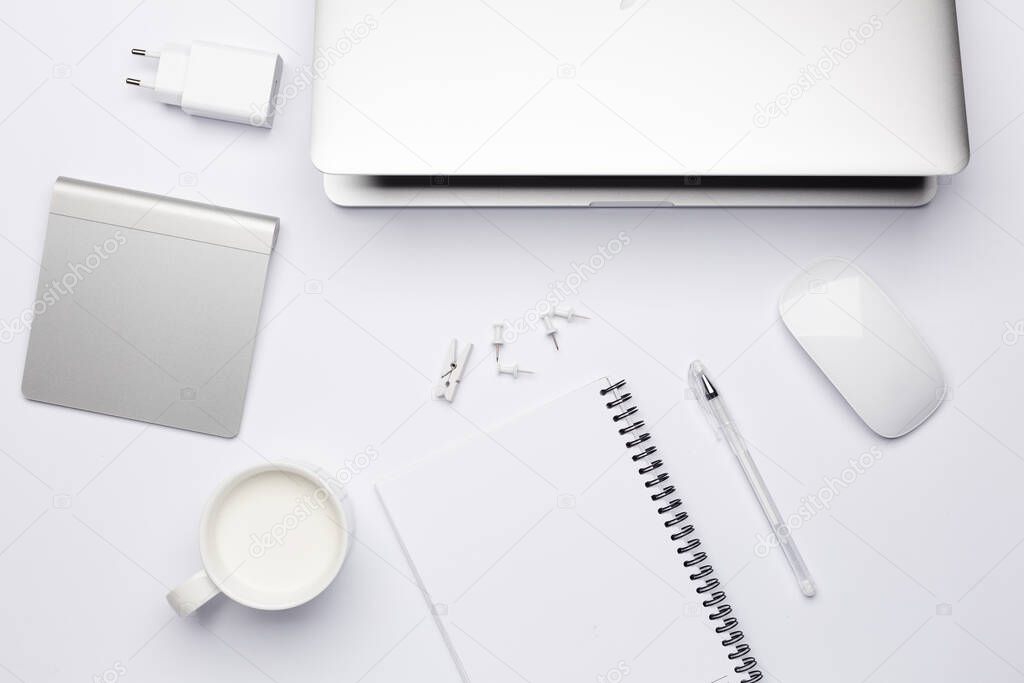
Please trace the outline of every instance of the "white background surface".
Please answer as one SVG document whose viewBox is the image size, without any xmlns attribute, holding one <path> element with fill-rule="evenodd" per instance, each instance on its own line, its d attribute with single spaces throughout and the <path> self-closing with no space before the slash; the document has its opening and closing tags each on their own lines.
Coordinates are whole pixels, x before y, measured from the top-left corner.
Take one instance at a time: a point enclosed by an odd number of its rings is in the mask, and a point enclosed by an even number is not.
<svg viewBox="0 0 1024 683">
<path fill-rule="evenodd" d="M 1024 680 L 1019 613 L 1024 608 L 1022 526 L 1024 355 L 1023 91 L 1017 73 L 1024 54 L 1024 9 L 1007 0 L 959 3 L 973 158 L 968 171 L 943 185 L 934 204 L 919 210 L 623 210 L 345 211 L 327 203 L 308 157 L 309 91 L 288 103 L 271 132 L 187 117 L 121 82 L 152 67 L 127 52 L 173 40 L 208 39 L 281 51 L 288 75 L 310 60 L 313 2 L 130 0 L 5 3 L 0 11 L 0 50 L 5 82 L 0 100 L 3 218 L 0 228 L 0 320 L 10 321 L 33 303 L 52 181 L 66 175 L 279 215 L 283 231 L 272 263 L 242 434 L 229 441 L 28 402 L 19 393 L 27 334 L 0 346 L 0 586 L 0 682 L 96 680 L 455 681 L 454 671 L 373 491 L 374 480 L 431 450 L 602 374 L 624 374 L 662 433 L 699 417 L 681 393 L 686 366 L 698 354 L 716 371 L 782 509 L 794 511 L 858 456 L 876 445 L 884 456 L 794 533 L 822 589 L 815 602 L 800 599 L 781 556 L 755 557 L 762 519 L 739 477 L 692 482 L 686 494 L 768 679 L 802 682 L 805 661 L 833 662 L 832 680 Z M 227 475 L 266 459 L 297 458 L 337 470 L 370 448 L 379 455 L 350 485 L 359 539 L 338 581 L 316 602 L 282 614 L 256 613 L 222 600 L 187 621 L 172 616 L 163 594 L 198 568 L 197 525 L 206 498 Z M 860 424 L 777 321 L 776 298 L 800 268 L 827 254 L 856 259 L 908 314 L 939 357 L 953 392 L 922 429 L 897 442 L 883 442 Z M 630 242 L 567 300 L 595 318 L 562 329 L 560 354 L 536 331 L 506 352 L 538 375 L 515 382 L 493 376 L 488 360 L 491 321 L 520 317 L 621 231 Z M 453 407 L 430 399 L 431 379 L 452 336 L 478 343 L 472 371 Z M 787 626 L 815 610 L 835 610 L 835 624 L 806 645 L 787 641 Z M 715 534 L 722 514 L 749 523 L 749 535 Z M 381 7 L 381 21 L 402 20 L 400 1 Z"/>
</svg>

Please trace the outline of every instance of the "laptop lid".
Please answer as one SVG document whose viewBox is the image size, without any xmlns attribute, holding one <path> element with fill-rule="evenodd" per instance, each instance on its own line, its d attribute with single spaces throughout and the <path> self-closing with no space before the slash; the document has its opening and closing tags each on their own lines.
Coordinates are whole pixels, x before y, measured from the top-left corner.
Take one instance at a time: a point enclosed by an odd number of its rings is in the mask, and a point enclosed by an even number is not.
<svg viewBox="0 0 1024 683">
<path fill-rule="evenodd" d="M 961 171 L 969 156 L 955 0 L 733 0 L 713 3 L 673 0 L 317 0 L 312 156 L 316 167 L 328 174 L 407 175 L 730 175 L 935 176 Z"/>
</svg>

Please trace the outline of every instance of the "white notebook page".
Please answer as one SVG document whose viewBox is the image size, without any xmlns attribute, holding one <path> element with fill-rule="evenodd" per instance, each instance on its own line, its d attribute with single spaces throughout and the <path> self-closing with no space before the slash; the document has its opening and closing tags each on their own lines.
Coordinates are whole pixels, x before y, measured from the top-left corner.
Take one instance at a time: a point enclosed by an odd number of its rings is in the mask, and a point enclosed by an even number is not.
<svg viewBox="0 0 1024 683">
<path fill-rule="evenodd" d="M 684 681 L 693 683 L 740 680 L 699 597 L 683 563 L 629 454 L 600 390 L 610 384 L 603 379 L 562 397 L 531 414 L 473 438 L 378 485 L 378 491 L 464 679 L 476 683 L 595 683 Z"/>
</svg>

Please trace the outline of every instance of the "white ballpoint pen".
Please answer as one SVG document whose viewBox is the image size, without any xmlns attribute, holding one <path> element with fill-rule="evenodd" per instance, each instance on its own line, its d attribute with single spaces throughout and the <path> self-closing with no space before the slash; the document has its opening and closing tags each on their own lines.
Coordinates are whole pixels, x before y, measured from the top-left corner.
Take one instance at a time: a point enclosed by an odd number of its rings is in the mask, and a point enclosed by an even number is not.
<svg viewBox="0 0 1024 683">
<path fill-rule="evenodd" d="M 690 365 L 689 380 L 691 389 L 716 424 L 739 463 L 797 580 L 801 592 L 808 597 L 816 595 L 816 586 L 781 514 L 766 486 L 751 456 L 743 438 L 735 426 L 720 394 L 708 377 L 705 367 L 700 361 L 695 361 Z"/>
</svg>

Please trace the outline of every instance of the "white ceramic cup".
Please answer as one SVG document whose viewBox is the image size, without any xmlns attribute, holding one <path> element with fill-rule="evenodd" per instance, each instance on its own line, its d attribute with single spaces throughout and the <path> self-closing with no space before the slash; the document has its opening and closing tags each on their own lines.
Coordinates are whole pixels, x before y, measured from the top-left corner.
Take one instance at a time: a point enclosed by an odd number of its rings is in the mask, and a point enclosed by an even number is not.
<svg viewBox="0 0 1024 683">
<path fill-rule="evenodd" d="M 245 470 L 222 485 L 207 505 L 200 524 L 200 551 L 203 569 L 167 594 L 167 600 L 180 616 L 186 616 L 221 592 L 242 605 L 265 610 L 283 610 L 300 605 L 319 595 L 333 580 L 340 570 L 349 549 L 349 521 L 340 502 L 327 483 L 312 470 L 290 463 L 275 463 Z"/>
</svg>

